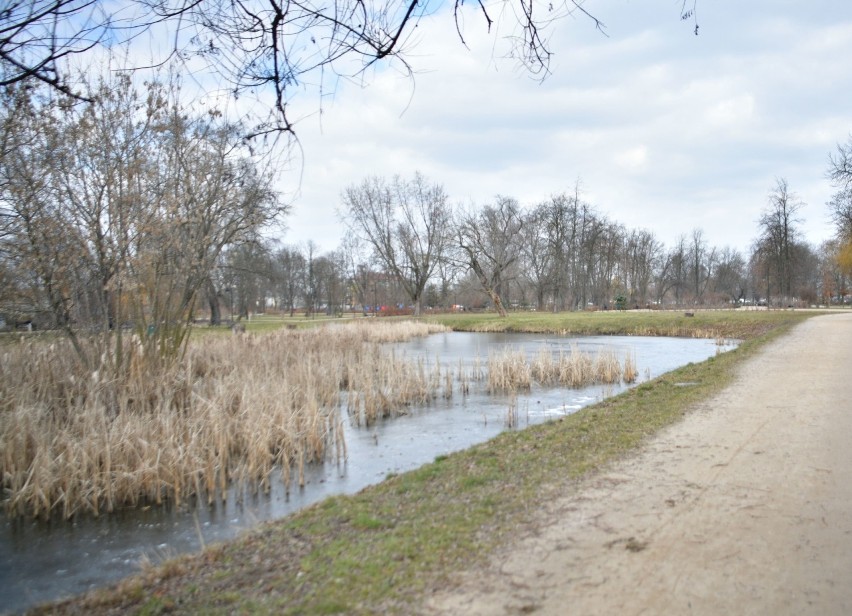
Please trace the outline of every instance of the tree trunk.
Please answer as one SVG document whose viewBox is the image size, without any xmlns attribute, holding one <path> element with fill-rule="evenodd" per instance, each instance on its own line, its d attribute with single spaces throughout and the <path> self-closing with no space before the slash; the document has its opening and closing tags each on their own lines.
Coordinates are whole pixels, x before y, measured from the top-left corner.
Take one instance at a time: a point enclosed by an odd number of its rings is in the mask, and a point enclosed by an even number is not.
<svg viewBox="0 0 852 616">
<path fill-rule="evenodd" d="M 507 311 L 506 311 L 501 298 L 499 294 L 493 289 L 488 289 L 487 292 L 493 303 L 500 317 L 507 317 Z"/>
<path fill-rule="evenodd" d="M 221 313 L 218 295 L 214 285 L 209 277 L 205 285 L 206 289 L 205 290 L 210 311 L 210 319 L 209 324 L 212 326 L 217 326 L 221 324 Z"/>
</svg>

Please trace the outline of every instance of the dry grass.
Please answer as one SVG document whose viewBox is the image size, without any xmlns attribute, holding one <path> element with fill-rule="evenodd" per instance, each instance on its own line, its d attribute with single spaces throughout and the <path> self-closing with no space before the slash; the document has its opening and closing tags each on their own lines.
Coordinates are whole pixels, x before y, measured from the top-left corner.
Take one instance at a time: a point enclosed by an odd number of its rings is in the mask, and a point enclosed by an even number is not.
<svg viewBox="0 0 852 616">
<path fill-rule="evenodd" d="M 575 346 L 568 352 L 553 353 L 546 347 L 542 347 L 531 361 L 521 352 L 507 348 L 502 351 L 490 354 L 488 360 L 488 387 L 491 392 L 511 392 L 530 389 L 532 381 L 545 385 L 559 385 L 576 388 L 597 384 L 614 384 L 622 381 L 630 383 L 636 380 L 635 360 L 629 355 L 624 361 L 624 368 L 615 351 L 604 350 L 595 355 L 579 351 Z"/>
<path fill-rule="evenodd" d="M 437 396 L 442 386 L 442 374 L 437 364 L 435 369 L 430 371 L 422 360 L 415 363 L 400 360 L 392 353 L 388 354 L 377 347 L 372 347 L 365 360 L 349 364 L 346 370 L 346 376 L 343 384 L 347 386 L 347 410 L 356 425 L 370 424 L 380 419 L 404 414 L 407 407 L 411 405 L 424 405 Z M 452 391 L 443 391 L 444 397 L 451 397 Z"/>
<path fill-rule="evenodd" d="M 624 366 L 622 376 L 624 383 L 634 383 L 638 376 L 638 370 L 636 365 L 635 356 L 631 355 L 626 355 L 624 362 Z"/>
<path fill-rule="evenodd" d="M 529 390 L 532 382 L 532 372 L 524 352 L 510 348 L 506 348 L 501 351 L 490 353 L 487 361 L 488 389 L 491 393 L 506 392 L 511 392 L 519 390 Z"/>
<path fill-rule="evenodd" d="M 169 501 L 179 505 L 192 498 L 223 499 L 233 482 L 265 491 L 275 471 L 288 483 L 294 479 L 302 483 L 305 464 L 346 455 L 340 412 L 341 390 L 355 400 L 360 421 L 370 421 L 397 411 L 406 404 L 423 402 L 429 395 L 429 380 L 421 366 L 405 365 L 380 349 L 378 344 L 443 330 L 441 326 L 397 322 L 388 324 L 362 323 L 300 331 L 285 330 L 261 336 L 207 337 L 192 341 L 182 361 L 169 365 L 151 362 L 138 350 L 139 340 L 128 339 L 121 370 L 85 372 L 66 343 L 31 341 L 5 347 L 0 355 L 0 472 L 8 514 L 43 516 L 109 511 L 122 507 Z M 107 357 L 102 365 L 115 365 Z"/>
<path fill-rule="evenodd" d="M 277 472 L 286 485 L 303 484 L 306 464 L 347 457 L 341 407 L 355 426 L 406 413 L 410 406 L 424 406 L 439 397 L 451 399 L 455 389 L 467 396 L 473 383 L 499 394 L 529 390 L 533 383 L 574 387 L 636 380 L 635 362 L 629 356 L 622 363 L 613 351 L 590 355 L 575 348 L 554 355 L 545 347 L 530 361 L 523 352 L 509 348 L 474 361 L 471 367 L 442 368 L 439 362 L 401 359 L 383 345 L 446 329 L 442 326 L 410 322 L 381 322 L 364 320 L 312 329 L 284 330 L 258 335 L 200 337 L 191 341 L 185 357 L 175 364 L 152 363 L 132 337 L 125 344 L 121 369 L 85 372 L 65 341 L 30 340 L 4 347 L 0 360 L 0 465 L 5 510 L 10 514 L 42 516 L 108 512 L 123 507 L 227 498 L 229 487 L 267 491 Z M 518 409 L 514 403 L 507 414 L 506 425 L 517 425 Z M 112 358 L 102 358 L 104 367 L 117 364 Z"/>
</svg>

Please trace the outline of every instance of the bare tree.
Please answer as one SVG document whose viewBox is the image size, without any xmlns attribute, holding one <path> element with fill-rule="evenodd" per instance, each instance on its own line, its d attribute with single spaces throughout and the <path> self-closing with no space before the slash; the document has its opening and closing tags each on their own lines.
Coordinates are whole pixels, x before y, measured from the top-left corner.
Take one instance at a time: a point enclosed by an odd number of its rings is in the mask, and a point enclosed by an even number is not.
<svg viewBox="0 0 852 616">
<path fill-rule="evenodd" d="M 100 0 L 15 0 L 5 3 L 0 14 L 0 85 L 9 85 L 33 77 L 66 94 L 87 98 L 70 77 L 67 60 L 99 48 L 121 46 L 148 32 L 169 43 L 147 65 L 158 65 L 172 59 L 196 65 L 202 61 L 236 97 L 262 92 L 272 94 L 272 112 L 254 131 L 293 131 L 286 109 L 292 94 L 308 85 L 318 85 L 321 91 L 332 88 L 337 77 L 361 77 L 379 62 L 392 62 L 410 73 L 407 56 L 414 43 L 413 35 L 422 17 L 435 11 L 435 5 L 414 0 L 336 0 L 323 4 L 292 0 L 269 0 L 265 2 L 228 2 L 220 0 L 130 0 L 121 4 Z M 548 31 L 554 21 L 573 15 L 586 15 L 601 31 L 605 26 L 585 10 L 583 0 L 548 3 L 535 0 L 510 0 L 508 5 L 479 3 L 482 25 L 509 45 L 508 54 L 535 75 L 548 75 L 551 53 Z M 453 13 L 460 42 L 464 43 L 462 14 L 463 0 L 453 0 Z"/>
<path fill-rule="evenodd" d="M 758 247 L 757 251 L 765 262 L 767 277 L 767 298 L 774 287 L 781 297 L 792 297 L 795 248 L 798 236 L 798 224 L 802 221 L 797 215 L 804 205 L 795 193 L 791 192 L 785 178 L 778 178 L 774 189 L 770 193 L 767 206 L 759 219 L 760 235 L 757 241 Z"/>
<path fill-rule="evenodd" d="M 852 186 L 835 193 L 828 204 L 831 218 L 835 224 L 837 232 L 837 236 L 849 243 L 852 243 Z"/>
<path fill-rule="evenodd" d="M 828 176 L 838 191 L 833 195 L 831 200 L 828 204 L 830 215 L 836 226 L 838 238 L 844 243 L 849 245 L 852 251 L 852 137 L 847 144 L 837 146 L 837 153 L 830 156 Z"/>
<path fill-rule="evenodd" d="M 819 295 L 819 288 L 821 284 L 820 275 L 820 256 L 816 248 L 806 241 L 797 241 L 792 248 L 793 257 L 792 261 L 793 267 L 792 272 L 791 297 L 811 305 L 817 303 Z"/>
<path fill-rule="evenodd" d="M 551 270 L 549 276 L 552 287 L 554 312 L 564 309 L 572 303 L 571 294 L 576 298 L 580 276 L 579 267 L 579 254 L 581 235 L 585 228 L 579 215 L 579 181 L 574 195 L 561 194 L 551 197 L 543 207 L 542 212 L 545 221 L 547 242 L 547 249 L 550 255 Z M 585 223 L 585 216 L 581 219 Z"/>
<path fill-rule="evenodd" d="M 370 285 L 372 274 L 369 263 L 368 247 L 356 236 L 348 235 L 343 239 L 340 251 L 343 260 L 345 273 L 354 293 L 356 302 L 360 305 L 363 315 L 367 316 L 367 306 L 370 305 L 369 297 Z"/>
<path fill-rule="evenodd" d="M 317 247 L 316 243 L 312 240 L 308 240 L 305 244 L 302 250 L 305 263 L 304 294 L 305 316 L 312 316 L 319 310 L 320 292 L 320 282 L 318 278 L 316 269 Z"/>
<path fill-rule="evenodd" d="M 673 300 L 676 305 L 681 304 L 685 287 L 687 283 L 688 269 L 687 244 L 685 235 L 680 235 L 674 247 L 666 252 L 656 278 L 657 302 L 662 303 L 671 290 L 674 294 Z"/>
<path fill-rule="evenodd" d="M 47 108 L 47 113 L 38 112 L 33 92 L 21 87 L 3 91 L 2 119 L 4 147 L 0 167 L 0 218 L 3 222 L 0 251 L 15 280 L 28 281 L 18 287 L 27 287 L 26 297 L 15 297 L 27 305 L 21 307 L 31 315 L 49 315 L 52 325 L 65 331 L 84 363 L 89 363 L 74 326 L 80 306 L 88 303 L 87 291 L 93 287 L 86 263 L 85 239 L 73 225 L 68 211 L 57 198 L 58 183 L 51 171 L 60 166 L 62 149 L 59 126 L 63 117 L 52 107 Z"/>
<path fill-rule="evenodd" d="M 551 290 L 553 285 L 551 277 L 554 273 L 552 264 L 553 254 L 548 248 L 547 221 L 546 203 L 541 203 L 525 216 L 521 228 L 521 254 L 523 261 L 522 273 L 525 278 L 532 287 L 537 310 L 544 310 L 546 293 Z"/>
<path fill-rule="evenodd" d="M 390 182 L 377 177 L 368 178 L 360 184 L 346 188 L 343 198 L 345 208 L 344 219 L 351 230 L 371 245 L 376 258 L 403 288 L 414 306 L 415 316 L 421 313 L 423 292 L 446 250 L 451 236 L 451 214 L 444 188 L 437 184 L 431 185 L 417 172 L 411 180 L 404 180 L 398 176 Z"/>
<path fill-rule="evenodd" d="M 104 43 L 112 29 L 119 30 L 102 8 L 99 0 L 18 0 L 4 3 L 0 17 L 0 85 L 7 86 L 30 78 L 34 78 L 65 94 L 77 95 L 68 82 L 68 76 L 61 65 L 70 56 L 83 54 Z"/>
<path fill-rule="evenodd" d="M 833 255 L 840 272 L 852 278 L 852 136 L 846 144 L 838 145 L 836 154 L 830 156 L 828 176 L 838 190 L 832 197 L 828 205 L 830 215 L 836 226 L 837 245 Z"/>
<path fill-rule="evenodd" d="M 304 296 L 304 290 L 306 271 L 306 263 L 304 255 L 297 247 L 285 246 L 275 252 L 273 256 L 273 277 L 275 293 L 280 308 L 287 311 L 292 318 L 294 314 L 299 298 Z"/>
<path fill-rule="evenodd" d="M 321 309 L 329 316 L 341 315 L 345 307 L 348 297 L 346 290 L 346 273 L 345 260 L 341 251 L 332 251 L 318 257 L 314 263 L 314 269 Z"/>
<path fill-rule="evenodd" d="M 657 267 L 662 247 L 652 232 L 645 230 L 634 230 L 627 233 L 625 239 L 624 257 L 625 261 L 624 271 L 628 292 L 632 303 L 644 306 L 648 299 L 649 289 L 653 276 L 655 267 Z"/>
<path fill-rule="evenodd" d="M 219 255 L 227 246 L 255 240 L 258 231 L 279 219 L 290 209 L 281 202 L 272 187 L 274 174 L 272 168 L 262 166 L 251 154 L 237 127 L 218 121 L 214 116 L 192 117 L 176 103 L 171 103 L 160 127 L 160 139 L 151 191 L 155 206 L 153 218 L 141 234 L 138 253 L 143 259 L 134 271 L 143 281 L 148 293 L 146 305 L 156 307 L 155 311 L 136 311 L 134 322 L 154 325 L 160 339 L 158 344 L 163 352 L 173 353 L 182 345 L 186 334 L 184 323 L 190 321 L 194 312 L 198 291 L 216 265 Z"/>
<path fill-rule="evenodd" d="M 837 153 L 829 155 L 829 167 L 828 176 L 835 185 L 839 187 L 846 188 L 852 187 L 852 136 L 846 144 L 837 144 Z"/>
<path fill-rule="evenodd" d="M 692 231 L 692 236 L 688 251 L 689 272 L 693 303 L 698 304 L 704 303 L 704 294 L 712 277 L 716 259 L 716 248 L 708 246 L 701 229 L 697 228 Z"/>
<path fill-rule="evenodd" d="M 495 200 L 495 205 L 487 205 L 477 211 L 461 211 L 455 226 L 457 244 L 463 257 L 465 266 L 473 272 L 501 317 L 507 316 L 501 295 L 507 282 L 507 271 L 519 260 L 522 219 L 519 204 L 515 199 L 499 196 Z"/>
<path fill-rule="evenodd" d="M 544 252 L 537 250 L 537 259 L 540 270 L 539 279 L 541 283 L 546 283 L 553 297 L 553 308 L 554 312 L 570 306 L 577 307 L 585 304 L 588 292 L 590 275 L 588 255 L 585 251 L 594 243 L 594 222 L 597 216 L 590 205 L 580 199 L 580 182 L 576 181 L 574 194 L 563 193 L 555 195 L 535 208 L 535 221 L 541 228 L 546 247 Z"/>
<path fill-rule="evenodd" d="M 742 254 L 738 251 L 729 247 L 724 247 L 718 254 L 718 258 L 713 277 L 713 287 L 716 295 L 723 295 L 729 302 L 736 302 L 745 299 L 747 290 L 746 264 Z"/>
<path fill-rule="evenodd" d="M 259 241 L 243 241 L 227 248 L 224 252 L 221 266 L 228 284 L 228 298 L 235 313 L 241 319 L 248 319 L 252 313 L 265 311 L 265 300 L 270 294 L 271 282 L 274 276 L 272 251 L 268 245 Z"/>
<path fill-rule="evenodd" d="M 5 223 L 1 249 L 18 263 L 22 277 L 37 279 L 47 311 L 74 341 L 81 330 L 101 332 L 103 342 L 114 341 L 114 354 L 95 353 L 85 363 L 112 357 L 121 364 L 121 324 L 132 323 L 144 336 L 146 348 L 163 356 L 175 356 L 185 341 L 197 301 L 208 284 L 224 247 L 251 239 L 261 229 L 288 211 L 271 188 L 273 176 L 247 149 L 237 130 L 214 116 L 194 117 L 178 105 L 168 86 L 152 81 L 143 94 L 136 91 L 127 78 L 119 76 L 115 82 L 102 82 L 90 90 L 93 103 L 69 106 L 63 100 L 30 104 L 36 93 L 24 86 L 6 92 L 16 103 L 3 109 L 2 121 L 14 146 L 0 159 L 0 207 Z"/>
</svg>

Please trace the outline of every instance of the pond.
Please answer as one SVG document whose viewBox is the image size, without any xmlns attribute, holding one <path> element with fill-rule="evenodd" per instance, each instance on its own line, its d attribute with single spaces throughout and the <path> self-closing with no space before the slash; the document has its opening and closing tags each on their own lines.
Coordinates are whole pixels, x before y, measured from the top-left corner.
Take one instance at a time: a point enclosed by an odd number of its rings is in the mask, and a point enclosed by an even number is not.
<svg viewBox="0 0 852 616">
<path fill-rule="evenodd" d="M 332 494 L 353 493 L 392 474 L 414 469 L 441 456 L 486 441 L 512 425 L 518 428 L 563 416 L 625 389 L 625 385 L 592 386 L 580 389 L 534 387 L 512 399 L 507 395 L 487 395 L 482 384 L 474 384 L 466 397 L 458 393 L 448 400 L 439 397 L 429 407 L 409 409 L 406 415 L 363 428 L 346 423 L 347 461 L 339 463 L 329 462 L 307 468 L 304 489 L 274 483 L 269 494 L 231 494 L 226 502 L 194 509 L 152 508 L 121 511 L 98 518 L 83 517 L 70 521 L 58 519 L 47 522 L 24 519 L 4 519 L 0 525 L 0 612 L 17 612 L 33 604 L 83 592 L 138 572 L 143 562 L 154 562 L 228 539 L 262 521 L 283 517 Z M 698 362 L 736 345 L 709 340 L 648 337 L 569 337 L 535 334 L 474 334 L 453 332 L 391 345 L 397 357 L 440 363 L 444 368 L 485 369 L 489 353 L 511 347 L 531 357 L 545 349 L 569 352 L 574 347 L 594 354 L 602 350 L 614 350 L 622 360 L 628 355 L 635 359 L 640 382 L 691 362 Z M 514 409 L 512 422 L 508 420 L 510 405 Z"/>
</svg>

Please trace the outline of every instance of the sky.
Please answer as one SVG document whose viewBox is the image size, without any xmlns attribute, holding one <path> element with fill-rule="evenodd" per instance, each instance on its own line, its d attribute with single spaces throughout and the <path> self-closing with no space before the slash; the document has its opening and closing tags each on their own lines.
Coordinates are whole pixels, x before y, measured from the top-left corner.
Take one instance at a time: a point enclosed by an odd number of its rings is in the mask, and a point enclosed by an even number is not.
<svg viewBox="0 0 852 616">
<path fill-rule="evenodd" d="M 422 20 L 409 44 L 408 60 L 415 72 L 413 77 L 391 67 L 380 67 L 359 83 L 340 81 L 332 92 L 301 91 L 291 106 L 302 155 L 294 169 L 284 174 L 281 187 L 291 196 L 293 208 L 281 241 L 297 245 L 313 240 L 322 251 L 336 249 L 345 232 L 339 218 L 342 190 L 372 175 L 411 177 L 416 170 L 445 188 L 453 203 L 483 205 L 499 194 L 516 198 L 527 207 L 579 185 L 584 199 L 606 216 L 631 228 L 647 228 L 668 246 L 699 227 L 710 244 L 747 250 L 758 233 L 758 219 L 777 180 L 782 177 L 803 202 L 801 230 L 808 241 L 818 244 L 833 234 L 825 205 L 834 191 L 825 176 L 830 152 L 852 138 L 852 8 L 850 0 L 697 0 L 698 37 L 692 20 L 680 20 L 681 0 L 588 0 L 584 7 L 606 25 L 605 37 L 582 15 L 563 19 L 551 29 L 552 74 L 542 82 L 531 77 L 505 56 L 502 34 L 490 35 L 472 6 L 464 10 L 466 49 L 459 39 L 447 7 Z"/>
</svg>

